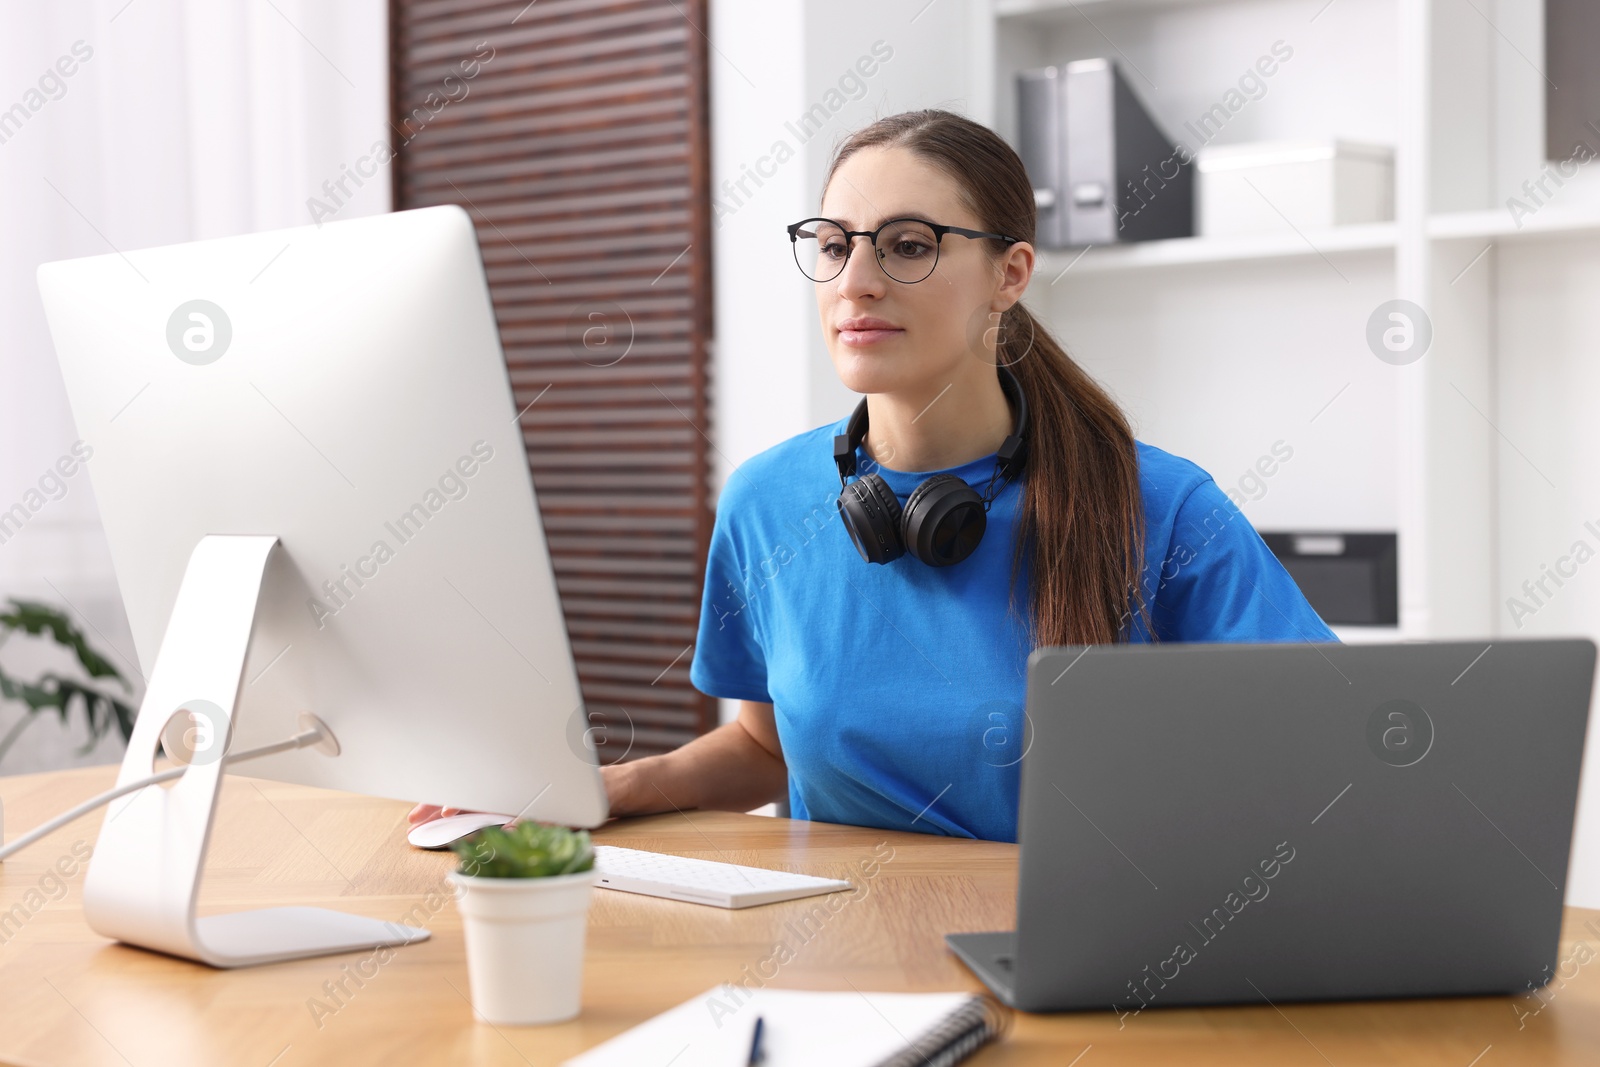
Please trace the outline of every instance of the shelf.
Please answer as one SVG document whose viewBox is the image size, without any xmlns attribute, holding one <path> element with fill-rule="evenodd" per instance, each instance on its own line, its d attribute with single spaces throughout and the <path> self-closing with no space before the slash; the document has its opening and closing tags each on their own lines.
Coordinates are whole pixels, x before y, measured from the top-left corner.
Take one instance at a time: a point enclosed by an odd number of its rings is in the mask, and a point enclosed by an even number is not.
<svg viewBox="0 0 1600 1067">
<path fill-rule="evenodd" d="M 1307 258 L 1391 250 L 1396 246 L 1396 229 L 1394 223 L 1377 223 L 1308 231 L 1256 234 L 1231 237 L 1195 237 L 1098 246 L 1081 249 L 1041 250 L 1037 256 L 1036 273 L 1052 285 L 1064 271 L 1076 275 L 1188 265 Z"/>
<path fill-rule="evenodd" d="M 1521 219 L 1520 228 L 1507 210 L 1501 209 L 1436 215 L 1429 221 L 1428 236 L 1433 239 L 1504 238 L 1513 239 L 1586 233 L 1600 231 L 1600 212 L 1592 210 L 1560 210 L 1552 208 L 1538 211 Z"/>
<path fill-rule="evenodd" d="M 1391 250 L 1396 246 L 1396 228 L 1392 222 L 1315 230 L 1230 237 L 1197 237 L 1097 246 L 1081 249 L 1040 250 L 1035 272 L 1052 284 L 1064 273 L 1078 275 L 1179 266 L 1279 260 Z M 1524 218 L 1520 229 L 1505 210 L 1451 213 L 1434 216 L 1429 222 L 1428 235 L 1433 240 L 1474 239 L 1524 239 L 1568 235 L 1600 234 L 1600 211 L 1559 211 L 1551 209 Z"/>
<path fill-rule="evenodd" d="M 1219 5 L 1229 0 L 995 0 L 994 13 L 998 19 L 1053 20 L 1069 16 L 1080 17 L 1086 14 L 1092 19 L 1095 14 L 1134 10 L 1182 7 L 1191 8 Z"/>
<path fill-rule="evenodd" d="M 1330 624 L 1330 628 L 1341 641 L 1346 644 L 1395 643 L 1403 641 L 1398 626 Z"/>
</svg>

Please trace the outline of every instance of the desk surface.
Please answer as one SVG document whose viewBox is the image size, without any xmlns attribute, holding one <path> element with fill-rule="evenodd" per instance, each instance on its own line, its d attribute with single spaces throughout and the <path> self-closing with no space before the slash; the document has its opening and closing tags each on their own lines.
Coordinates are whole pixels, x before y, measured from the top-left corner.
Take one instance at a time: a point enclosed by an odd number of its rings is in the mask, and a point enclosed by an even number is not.
<svg viewBox="0 0 1600 1067">
<path fill-rule="evenodd" d="M 816 900 L 731 911 L 597 889 L 591 913 L 581 1017 L 552 1027 L 496 1027 L 473 1021 L 460 923 L 444 877 L 454 855 L 413 850 L 404 843 L 406 804 L 229 775 L 224 786 L 202 897 L 202 914 L 278 904 L 318 905 L 429 926 L 431 940 L 399 949 L 382 965 L 363 952 L 226 972 L 111 942 L 89 931 L 80 914 L 83 865 L 104 814 L 87 816 L 0 866 L 0 965 L 0 1061 L 25 1065 L 161 1065 L 442 1064 L 551 1065 L 749 968 L 771 972 L 781 942 L 790 952 L 768 984 L 778 987 L 874 991 L 977 990 L 979 985 L 942 945 L 946 932 L 1006 928 L 1014 921 L 1016 846 L 730 814 L 694 812 L 623 821 L 596 833 L 607 843 L 865 881 L 869 891 L 823 919 L 803 922 Z M 1266 1064 L 1594 1065 L 1600 1062 L 1600 912 L 1568 908 L 1560 956 L 1571 963 L 1543 996 L 1153 1010 L 1120 1023 L 1114 1012 L 1017 1017 L 1007 1040 L 970 1059 L 975 1065 Z M 107 767 L 0 779 L 8 839 L 111 784 L 116 770 Z M 49 869 L 64 857 L 72 874 L 59 889 Z M 890 856 L 865 880 L 858 861 Z"/>
</svg>

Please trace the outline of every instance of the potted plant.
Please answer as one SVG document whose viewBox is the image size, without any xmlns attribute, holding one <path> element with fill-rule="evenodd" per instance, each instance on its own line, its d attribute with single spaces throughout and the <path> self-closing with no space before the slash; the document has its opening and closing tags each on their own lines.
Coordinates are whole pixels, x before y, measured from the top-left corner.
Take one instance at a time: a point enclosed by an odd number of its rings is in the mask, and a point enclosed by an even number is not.
<svg viewBox="0 0 1600 1067">
<path fill-rule="evenodd" d="M 461 862 L 449 876 L 463 920 L 473 1010 L 492 1024 L 514 1025 L 555 1023 L 575 1017 L 579 1011 L 587 916 L 595 878 L 593 849 L 588 832 L 522 821 L 507 828 L 489 826 L 451 844 Z"/>
</svg>

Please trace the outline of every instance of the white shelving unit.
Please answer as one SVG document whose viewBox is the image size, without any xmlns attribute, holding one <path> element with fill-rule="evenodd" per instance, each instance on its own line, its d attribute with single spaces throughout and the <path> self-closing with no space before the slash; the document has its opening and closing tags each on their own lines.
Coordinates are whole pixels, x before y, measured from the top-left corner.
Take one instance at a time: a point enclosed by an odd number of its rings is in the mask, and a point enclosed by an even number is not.
<svg viewBox="0 0 1600 1067">
<path fill-rule="evenodd" d="M 1036 273 L 1052 286 L 1067 274 L 1146 269 L 1168 266 L 1219 264 L 1239 261 L 1288 259 L 1381 251 L 1394 252 L 1397 239 L 1396 228 L 1391 222 L 1338 228 L 1229 237 L 1197 237 L 1089 247 L 1069 250 L 1045 250 L 1036 260 Z"/>
<path fill-rule="evenodd" d="M 1394 145 L 1396 156 L 1395 222 L 1317 230 L 1286 224 L 1281 232 L 1236 238 L 1202 237 L 1042 253 L 1027 302 L 1132 412 L 1141 438 L 1202 463 L 1225 488 L 1277 439 L 1291 440 L 1299 457 L 1246 513 L 1259 528 L 1396 529 L 1400 542 L 1401 624 L 1394 632 L 1410 638 L 1498 634 L 1514 630 L 1502 601 L 1502 572 L 1528 550 L 1537 525 L 1511 512 L 1503 481 L 1515 477 L 1520 496 L 1538 465 L 1502 423 L 1535 419 L 1521 394 L 1507 402 L 1505 361 L 1541 339 L 1506 335 L 1503 319 L 1527 300 L 1523 282 L 1506 276 L 1501 249 L 1537 250 L 1562 241 L 1567 258 L 1593 256 L 1600 232 L 1600 165 L 1519 222 L 1505 205 L 1543 166 L 1542 4 L 1536 0 L 1334 0 L 978 0 L 970 15 L 978 59 L 970 69 L 969 112 L 1016 144 L 1015 73 L 1025 68 L 1101 56 L 1113 58 L 1168 135 L 1189 145 L 1332 137 Z M 1366 318 L 1393 297 L 1412 300 L 1429 312 L 1434 347 L 1406 367 L 1382 363 L 1365 347 Z M 1220 128 L 1201 131 L 1194 121 L 1238 85 L 1240 76 L 1275 47 L 1293 54 L 1260 80 Z"/>
<path fill-rule="evenodd" d="M 1436 241 L 1477 238 L 1487 238 L 1497 241 L 1534 239 L 1568 235 L 1581 236 L 1600 231 L 1600 208 L 1583 207 L 1576 209 L 1550 209 L 1523 220 L 1520 227 L 1506 209 L 1458 212 L 1435 215 L 1428 220 L 1428 236 Z"/>
</svg>

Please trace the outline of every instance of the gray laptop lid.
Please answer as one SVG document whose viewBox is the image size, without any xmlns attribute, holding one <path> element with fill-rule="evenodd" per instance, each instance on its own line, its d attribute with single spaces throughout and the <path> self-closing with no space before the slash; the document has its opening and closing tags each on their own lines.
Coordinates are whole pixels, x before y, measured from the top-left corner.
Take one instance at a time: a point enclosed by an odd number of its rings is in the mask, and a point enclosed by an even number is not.
<svg viewBox="0 0 1600 1067">
<path fill-rule="evenodd" d="M 1555 960 L 1596 650 L 1587 638 L 1357 645 L 1336 644 L 1101 646 L 1039 649 L 1030 657 L 1027 706 L 1034 737 L 1022 768 L 1015 1005 L 1026 1010 L 1163 1006 L 1171 1004 L 1524 992 L 1547 979 Z"/>
</svg>

